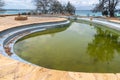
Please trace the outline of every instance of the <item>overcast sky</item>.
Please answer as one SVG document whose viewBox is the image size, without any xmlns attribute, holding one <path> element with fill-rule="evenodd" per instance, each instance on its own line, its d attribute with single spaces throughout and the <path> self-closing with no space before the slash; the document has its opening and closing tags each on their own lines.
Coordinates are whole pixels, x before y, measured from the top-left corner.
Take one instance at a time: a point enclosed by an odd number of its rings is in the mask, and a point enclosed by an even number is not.
<svg viewBox="0 0 120 80">
<path fill-rule="evenodd" d="M 34 9 L 35 7 L 33 4 L 32 0 L 4 0 L 5 2 L 5 4 L 4 8 L 11 9 Z M 99 1 L 98 0 L 58 0 L 63 3 L 67 3 L 69 1 L 78 9 L 81 10 L 86 10 L 84 9 L 88 10 L 86 9 L 91 9 L 94 5 L 95 4 Z"/>
</svg>

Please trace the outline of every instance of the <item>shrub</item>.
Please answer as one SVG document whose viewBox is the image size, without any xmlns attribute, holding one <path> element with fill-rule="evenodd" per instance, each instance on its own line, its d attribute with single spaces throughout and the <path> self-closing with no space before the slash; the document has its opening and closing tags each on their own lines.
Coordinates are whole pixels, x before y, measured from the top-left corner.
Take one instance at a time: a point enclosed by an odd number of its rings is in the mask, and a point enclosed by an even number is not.
<svg viewBox="0 0 120 80">
<path fill-rule="evenodd" d="M 18 16 L 14 18 L 16 19 L 14 20 L 22 20 L 20 21 L 24 20 L 27 20 L 29 18 L 25 16 Z"/>
</svg>

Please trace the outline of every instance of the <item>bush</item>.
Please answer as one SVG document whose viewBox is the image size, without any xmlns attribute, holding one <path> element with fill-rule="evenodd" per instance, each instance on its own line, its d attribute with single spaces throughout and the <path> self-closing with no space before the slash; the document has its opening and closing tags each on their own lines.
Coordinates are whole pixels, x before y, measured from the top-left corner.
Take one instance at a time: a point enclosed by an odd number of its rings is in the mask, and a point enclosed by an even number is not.
<svg viewBox="0 0 120 80">
<path fill-rule="evenodd" d="M 22 15 L 27 15 L 27 13 L 25 12 L 23 13 L 20 14 Z"/>
<path fill-rule="evenodd" d="M 29 18 L 25 16 L 18 16 L 14 18 L 16 19 L 14 20 L 22 20 L 20 21 L 24 20 L 27 20 Z"/>
<path fill-rule="evenodd" d="M 106 10 L 102 12 L 103 17 L 104 16 L 108 16 L 108 11 Z"/>
<path fill-rule="evenodd" d="M 28 11 L 27 15 L 31 15 L 30 11 L 29 13 Z"/>
</svg>

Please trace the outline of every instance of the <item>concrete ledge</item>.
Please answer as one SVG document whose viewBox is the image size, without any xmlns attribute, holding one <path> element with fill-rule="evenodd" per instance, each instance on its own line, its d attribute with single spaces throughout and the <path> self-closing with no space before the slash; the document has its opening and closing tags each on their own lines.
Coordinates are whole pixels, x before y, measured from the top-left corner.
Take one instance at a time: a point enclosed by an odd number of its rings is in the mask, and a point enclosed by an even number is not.
<svg viewBox="0 0 120 80">
<path fill-rule="evenodd" d="M 94 19 L 93 17 L 93 20 L 91 20 L 88 18 L 78 18 L 78 19 L 87 21 L 99 24 L 104 25 L 110 28 L 120 31 L 120 24 L 111 22 L 106 20 L 102 21 L 104 20 Z"/>
</svg>

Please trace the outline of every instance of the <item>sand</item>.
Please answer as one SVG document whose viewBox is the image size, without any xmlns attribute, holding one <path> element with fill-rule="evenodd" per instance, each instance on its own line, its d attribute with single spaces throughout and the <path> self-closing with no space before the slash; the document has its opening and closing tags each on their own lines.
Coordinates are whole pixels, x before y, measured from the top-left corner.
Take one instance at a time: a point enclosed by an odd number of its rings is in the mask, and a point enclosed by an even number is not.
<svg viewBox="0 0 120 80">
<path fill-rule="evenodd" d="M 60 21 L 67 20 L 65 18 L 61 18 L 51 17 L 28 17 L 28 20 L 18 21 L 17 22 L 14 18 L 16 17 L 14 16 L 8 16 L 6 17 L 0 17 L 0 31 L 2 31 L 6 29 L 18 26 L 30 24 L 40 23 L 49 22 Z"/>
</svg>

